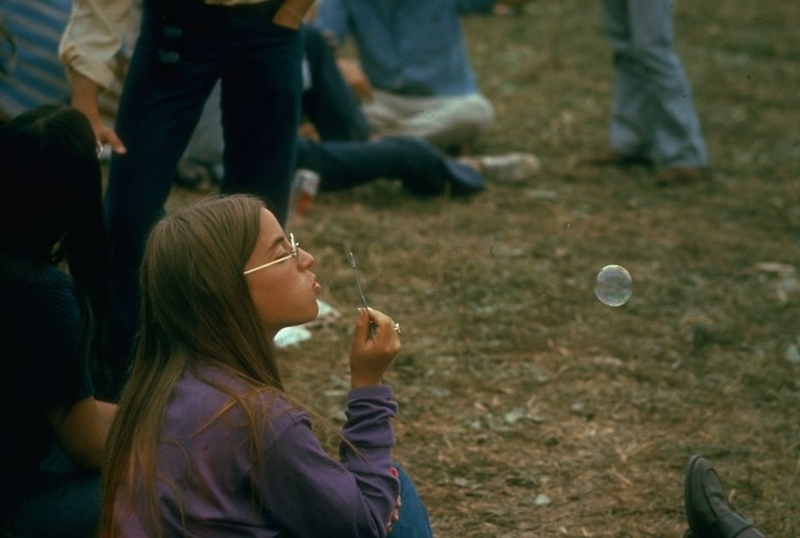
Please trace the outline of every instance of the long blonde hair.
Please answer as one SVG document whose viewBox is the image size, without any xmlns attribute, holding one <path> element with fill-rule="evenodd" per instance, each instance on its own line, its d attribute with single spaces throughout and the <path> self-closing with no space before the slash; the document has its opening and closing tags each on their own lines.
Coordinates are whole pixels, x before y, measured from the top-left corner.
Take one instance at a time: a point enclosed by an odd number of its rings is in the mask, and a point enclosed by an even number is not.
<svg viewBox="0 0 800 538">
<path fill-rule="evenodd" d="M 120 505 L 132 507 L 138 498 L 144 498 L 151 535 L 162 535 L 156 492 L 156 459 L 161 427 L 172 390 L 186 369 L 201 363 L 217 364 L 233 372 L 253 389 L 252 394 L 240 394 L 220 386 L 248 416 L 252 451 L 260 454 L 260 438 L 257 425 L 264 412 L 252 396 L 267 388 L 282 392 L 283 387 L 274 355 L 274 348 L 258 318 L 242 270 L 257 242 L 263 202 L 251 196 L 236 195 L 209 199 L 166 217 L 156 224 L 148 239 L 141 269 L 141 300 L 140 331 L 129 378 L 120 400 L 119 410 L 108 437 L 100 527 L 100 537 L 118 536 L 114 509 Z"/>
</svg>

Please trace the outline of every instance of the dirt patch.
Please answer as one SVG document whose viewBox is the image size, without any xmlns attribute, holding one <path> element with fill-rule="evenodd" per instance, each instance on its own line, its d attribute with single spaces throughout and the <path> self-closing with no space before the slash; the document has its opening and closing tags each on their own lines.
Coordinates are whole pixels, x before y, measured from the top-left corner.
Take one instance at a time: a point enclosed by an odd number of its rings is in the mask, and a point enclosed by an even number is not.
<svg viewBox="0 0 800 538">
<path fill-rule="evenodd" d="M 800 535 L 798 511 L 800 460 L 800 258 L 800 52 L 800 4 L 792 0 L 678 2 L 675 21 L 678 49 L 692 84 L 714 167 L 713 180 L 693 187 L 659 188 L 648 171 L 585 168 L 575 164 L 577 156 L 605 149 L 611 87 L 610 53 L 601 26 L 599 2 L 532 2 L 520 17 L 463 19 L 481 88 L 496 104 L 498 123 L 481 141 L 480 152 L 533 151 L 543 160 L 542 174 L 524 186 L 491 185 L 485 193 L 467 200 L 417 199 L 389 180 L 318 198 L 307 216 L 291 216 L 289 227 L 315 256 L 324 299 L 343 312 L 339 321 L 314 330 L 312 340 L 283 353 L 288 386 L 326 416 L 339 421 L 347 382 L 347 352 L 357 301 L 346 251 L 356 251 L 368 300 L 403 324 L 403 349 L 388 378 L 401 405 L 396 456 L 416 480 L 438 536 L 680 536 L 686 527 L 682 504 L 683 468 L 690 454 L 701 453 L 711 458 L 739 509 L 775 538 Z M 634 294 L 626 305 L 615 309 L 601 304 L 592 293 L 596 272 L 609 262 L 625 266 L 633 276 Z M 194 198 L 176 189 L 170 204 L 181 204 Z"/>
</svg>

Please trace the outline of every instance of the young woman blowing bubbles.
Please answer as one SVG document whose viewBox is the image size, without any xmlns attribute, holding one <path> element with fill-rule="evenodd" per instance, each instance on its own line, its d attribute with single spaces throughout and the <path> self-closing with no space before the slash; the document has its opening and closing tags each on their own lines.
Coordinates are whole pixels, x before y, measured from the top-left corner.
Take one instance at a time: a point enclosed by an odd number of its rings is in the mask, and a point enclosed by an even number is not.
<svg viewBox="0 0 800 538">
<path fill-rule="evenodd" d="M 408 477 L 392 465 L 391 448 L 395 443 L 390 420 L 398 411 L 390 388 L 380 380 L 401 347 L 396 326 L 389 317 L 375 310 L 359 309 L 350 355 L 352 390 L 348 393 L 339 462 L 327 454 L 313 434 L 309 417 L 284 392 L 272 341 L 278 330 L 315 319 L 320 285 L 311 269 L 315 259 L 285 235 L 276 218 L 256 198 L 240 195 L 218 198 L 182 210 L 158 222 L 149 237 L 141 270 L 142 307 L 139 339 L 132 369 L 110 434 L 101 519 L 101 536 L 230 536 L 289 537 L 431 536 L 427 516 Z M 370 338 L 370 322 L 377 327 Z"/>
</svg>

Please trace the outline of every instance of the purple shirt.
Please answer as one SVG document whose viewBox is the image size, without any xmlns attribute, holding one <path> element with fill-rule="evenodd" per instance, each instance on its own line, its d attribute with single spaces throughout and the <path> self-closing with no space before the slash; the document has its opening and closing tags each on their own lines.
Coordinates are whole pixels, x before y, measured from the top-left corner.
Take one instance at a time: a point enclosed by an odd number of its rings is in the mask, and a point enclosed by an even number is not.
<svg viewBox="0 0 800 538">
<path fill-rule="evenodd" d="M 341 433 L 360 451 L 360 456 L 344 443 L 340 443 L 340 464 L 326 452 L 312 432 L 308 414 L 295 408 L 280 393 L 265 389 L 255 397 L 268 409 L 264 426 L 260 429 L 264 468 L 257 467 L 243 409 L 226 393 L 199 378 L 227 387 L 241 394 L 252 390 L 241 380 L 218 368 L 204 367 L 197 376 L 187 372 L 176 385 L 168 405 L 159 447 L 157 492 L 165 536 L 338 537 L 383 536 L 399 493 L 399 484 L 393 474 L 391 451 L 394 441 L 390 419 L 398 412 L 389 386 L 358 388 L 348 394 L 346 406 L 347 421 Z M 143 503 L 140 499 L 131 513 L 121 506 L 116 509 L 124 536 L 144 536 L 148 534 Z M 181 524 L 180 505 L 186 525 Z"/>
</svg>

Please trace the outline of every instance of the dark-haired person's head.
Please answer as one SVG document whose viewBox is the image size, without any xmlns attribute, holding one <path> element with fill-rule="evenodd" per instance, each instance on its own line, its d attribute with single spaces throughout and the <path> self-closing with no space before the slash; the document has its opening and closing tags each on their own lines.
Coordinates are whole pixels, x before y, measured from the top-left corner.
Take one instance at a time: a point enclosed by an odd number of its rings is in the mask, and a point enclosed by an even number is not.
<svg viewBox="0 0 800 538">
<path fill-rule="evenodd" d="M 71 259 L 73 251 L 80 257 L 95 251 L 99 241 L 104 242 L 104 226 L 101 201 L 101 171 L 97 155 L 97 145 L 93 131 L 86 117 L 75 109 L 61 105 L 43 105 L 17 116 L 0 128 L 0 161 L 3 167 L 3 196 L 0 200 L 0 246 L 5 253 L 51 259 L 59 262 L 68 252 Z"/>
<path fill-rule="evenodd" d="M 27 272 L 19 262 L 24 261 L 33 267 L 65 262 L 83 308 L 84 326 L 77 354 L 97 365 L 101 361 L 102 327 L 108 304 L 108 250 L 102 202 L 102 176 L 95 135 L 87 118 L 80 111 L 64 105 L 54 104 L 40 106 L 13 118 L 0 128 L 0 160 L 3 194 L 0 198 L 0 265 L 8 278 L 35 278 L 24 274 L 11 275 L 12 271 Z"/>
</svg>

